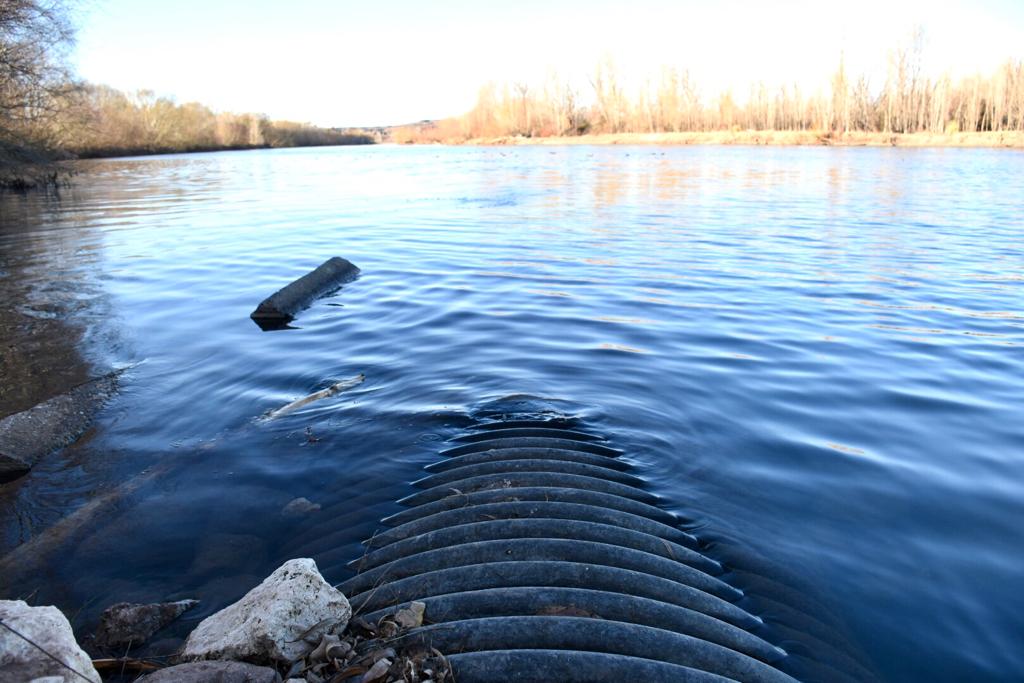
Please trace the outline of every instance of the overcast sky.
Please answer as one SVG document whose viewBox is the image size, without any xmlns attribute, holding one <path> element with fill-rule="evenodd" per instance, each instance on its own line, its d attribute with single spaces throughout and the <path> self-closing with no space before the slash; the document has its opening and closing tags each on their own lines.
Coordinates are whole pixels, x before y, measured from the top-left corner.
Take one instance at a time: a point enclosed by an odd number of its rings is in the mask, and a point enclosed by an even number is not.
<svg viewBox="0 0 1024 683">
<path fill-rule="evenodd" d="M 880 86 L 889 49 L 907 41 L 916 25 L 925 28 L 927 68 L 933 72 L 950 70 L 956 75 L 991 70 L 1008 57 L 1024 58 L 1024 0 L 830 2 L 694 1 L 517 0 L 492 8 L 491 3 L 435 0 L 363 2 L 300 0 L 265 2 L 258 0 L 93 0 L 81 11 L 77 63 L 82 78 L 127 90 L 147 88 L 180 101 L 199 101 L 218 110 L 263 113 L 273 117 L 340 126 L 385 125 L 460 114 L 472 107 L 478 88 L 488 80 L 541 82 L 552 69 L 584 87 L 597 62 L 610 57 L 625 77 L 636 81 L 666 65 L 688 69 L 706 93 L 731 87 L 741 99 L 752 81 L 798 83 L 809 90 L 825 86 L 842 52 L 852 73 L 866 73 Z"/>
</svg>

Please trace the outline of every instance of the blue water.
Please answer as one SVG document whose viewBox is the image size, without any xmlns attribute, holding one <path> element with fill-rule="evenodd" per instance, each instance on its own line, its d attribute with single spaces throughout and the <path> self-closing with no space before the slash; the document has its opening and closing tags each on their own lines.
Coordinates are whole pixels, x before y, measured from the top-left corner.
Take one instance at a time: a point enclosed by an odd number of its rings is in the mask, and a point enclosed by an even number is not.
<svg viewBox="0 0 1024 683">
<path fill-rule="evenodd" d="M 382 146 L 230 153 L 90 162 L 62 197 L 0 197 L 0 289 L 12 287 L 15 275 L 44 290 L 69 327 L 81 331 L 80 353 L 98 369 L 134 364 L 88 442 L 71 456 L 49 458 L 19 484 L 2 489 L 5 551 L 28 540 L 90 499 L 154 470 L 116 508 L 59 544 L 41 571 L 5 590 L 14 595 L 31 591 L 87 619 L 111 601 L 201 597 L 187 627 L 242 594 L 286 558 L 308 553 L 337 581 L 365 538 L 477 404 L 518 392 L 555 401 L 624 448 L 643 476 L 726 559 L 779 640 L 851 676 L 892 681 L 1021 680 L 1024 663 L 1024 153 L 1002 150 L 590 147 L 459 148 Z M 247 316 L 261 299 L 334 254 L 359 265 L 362 277 L 310 308 L 291 330 L 263 333 Z M 253 421 L 266 410 L 360 372 L 363 385 L 273 423 Z M 324 508 L 307 519 L 282 518 L 281 507 L 301 495 Z M 796 596 L 807 597 L 819 628 L 788 614 Z"/>
</svg>

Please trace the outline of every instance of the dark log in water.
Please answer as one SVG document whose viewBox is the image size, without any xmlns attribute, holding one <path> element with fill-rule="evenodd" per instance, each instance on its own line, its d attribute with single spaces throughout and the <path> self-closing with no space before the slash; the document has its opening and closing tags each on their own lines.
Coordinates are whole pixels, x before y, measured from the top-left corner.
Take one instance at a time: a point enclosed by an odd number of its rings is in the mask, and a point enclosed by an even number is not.
<svg viewBox="0 0 1024 683">
<path fill-rule="evenodd" d="M 314 270 L 281 289 L 260 303 L 250 316 L 263 330 L 282 329 L 302 310 L 310 305 L 315 299 L 352 280 L 358 275 L 359 269 L 348 260 L 333 256 Z"/>
</svg>

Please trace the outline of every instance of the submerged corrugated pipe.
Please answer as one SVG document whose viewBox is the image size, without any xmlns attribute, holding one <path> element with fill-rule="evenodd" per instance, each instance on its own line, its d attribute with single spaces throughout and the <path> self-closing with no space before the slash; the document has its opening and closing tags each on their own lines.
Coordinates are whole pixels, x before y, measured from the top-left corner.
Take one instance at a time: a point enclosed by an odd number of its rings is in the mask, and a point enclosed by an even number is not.
<svg viewBox="0 0 1024 683">
<path fill-rule="evenodd" d="M 424 625 L 400 635 L 393 647 L 428 645 L 447 655 L 458 683 L 481 681 L 793 681 L 775 666 L 787 653 L 752 632 L 762 621 L 735 604 L 743 593 L 721 578 L 722 565 L 702 553 L 698 539 L 679 528 L 679 519 L 657 506 L 657 500 L 602 438 L 578 429 L 570 420 L 506 420 L 479 423 L 454 440 L 459 444 L 440 453 L 444 459 L 426 467 L 430 475 L 413 483 L 420 491 L 401 500 L 409 508 L 382 521 L 390 528 L 366 540 L 367 554 L 350 564 L 358 573 L 340 586 L 358 613 L 371 623 L 414 600 L 426 604 Z"/>
</svg>

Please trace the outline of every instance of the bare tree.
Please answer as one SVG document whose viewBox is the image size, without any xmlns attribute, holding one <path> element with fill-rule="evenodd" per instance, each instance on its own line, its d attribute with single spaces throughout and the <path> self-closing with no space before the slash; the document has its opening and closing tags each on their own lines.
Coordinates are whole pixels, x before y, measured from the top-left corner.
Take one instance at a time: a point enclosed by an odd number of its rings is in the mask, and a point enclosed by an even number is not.
<svg viewBox="0 0 1024 683">
<path fill-rule="evenodd" d="M 837 70 L 833 76 L 831 86 L 831 109 L 829 117 L 829 127 L 831 131 L 845 133 L 849 131 L 851 122 L 850 89 L 845 67 L 845 55 L 841 54 Z"/>
<path fill-rule="evenodd" d="M 68 3 L 64 0 L 0 0 L 0 144 L 9 148 L 52 144 L 54 132 L 48 125 L 68 102 L 68 95 L 75 89 L 67 62 L 67 53 L 75 38 Z"/>
<path fill-rule="evenodd" d="M 627 104 L 626 97 L 620 84 L 617 69 L 609 56 L 598 64 L 595 75 L 589 80 L 594 91 L 595 103 L 594 108 L 597 122 L 603 132 L 616 133 L 623 131 Z"/>
<path fill-rule="evenodd" d="M 512 85 L 517 95 L 516 118 L 518 134 L 528 137 L 532 137 L 532 117 L 530 97 L 530 88 L 529 84 L 523 81 L 517 81 Z"/>
</svg>

